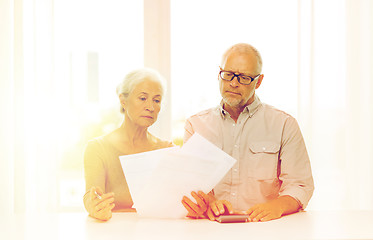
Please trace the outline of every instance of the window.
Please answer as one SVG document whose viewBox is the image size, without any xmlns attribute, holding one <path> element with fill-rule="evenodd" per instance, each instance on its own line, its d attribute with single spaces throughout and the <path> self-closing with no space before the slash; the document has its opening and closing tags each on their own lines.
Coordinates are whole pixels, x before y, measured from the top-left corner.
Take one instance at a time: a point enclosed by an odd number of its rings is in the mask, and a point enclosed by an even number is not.
<svg viewBox="0 0 373 240">
<path fill-rule="evenodd" d="M 5 182 L 3 211 L 25 212 L 29 210 L 82 210 L 82 196 L 85 190 L 83 172 L 83 149 L 88 140 L 106 133 L 118 126 L 122 121 L 115 92 L 116 85 L 129 70 L 147 65 L 162 69 L 171 84 L 167 94 L 171 94 L 171 100 L 156 124 L 157 136 L 168 138 L 172 121 L 172 139 L 181 145 L 186 118 L 204 109 L 216 106 L 220 101 L 217 77 L 222 53 L 232 44 L 245 41 L 255 46 L 262 53 L 264 81 L 257 92 L 261 100 L 295 116 L 300 124 L 308 149 L 314 174 L 316 190 L 309 209 L 372 209 L 373 189 L 371 156 L 373 112 L 368 106 L 373 101 L 371 64 L 372 60 L 372 3 L 368 1 L 311 0 L 307 1 L 291 0 L 278 1 L 274 0 L 191 0 L 187 1 L 169 0 L 109 0 L 105 1 L 71 0 L 19 1 L 6 0 L 0 9 L 0 26 L 2 35 L 0 59 L 2 63 L 0 112 L 5 124 L 0 125 L 2 140 L 1 161 L 5 162 L 0 175 L 1 181 Z M 155 19 L 162 19 L 153 25 L 148 24 Z"/>
<path fill-rule="evenodd" d="M 297 39 L 298 30 L 297 19 L 298 2 L 294 0 L 278 1 L 274 0 L 260 1 L 235 0 L 230 1 L 203 1 L 193 0 L 189 1 L 171 1 L 171 63 L 173 139 L 183 138 L 184 126 L 186 118 L 204 109 L 217 106 L 221 100 L 217 78 L 222 54 L 227 48 L 236 43 L 243 42 L 250 43 L 260 51 L 263 59 L 263 68 L 264 80 L 257 92 L 262 101 L 271 104 L 292 114 L 297 115 L 297 56 L 298 52 Z M 287 93 L 278 90 L 285 89 Z"/>
<path fill-rule="evenodd" d="M 59 145 L 60 156 L 58 170 L 58 193 L 59 205 L 61 209 L 81 209 L 82 203 L 82 197 L 85 191 L 83 172 L 83 149 L 88 140 L 109 132 L 120 125 L 123 117 L 119 112 L 119 105 L 115 90 L 117 85 L 129 71 L 143 66 L 144 62 L 143 57 L 143 1 L 134 1 L 112 0 L 107 1 L 69 0 L 56 0 L 54 4 L 54 20 L 55 82 L 57 86 L 59 116 L 59 123 L 63 126 L 60 132 Z"/>
</svg>

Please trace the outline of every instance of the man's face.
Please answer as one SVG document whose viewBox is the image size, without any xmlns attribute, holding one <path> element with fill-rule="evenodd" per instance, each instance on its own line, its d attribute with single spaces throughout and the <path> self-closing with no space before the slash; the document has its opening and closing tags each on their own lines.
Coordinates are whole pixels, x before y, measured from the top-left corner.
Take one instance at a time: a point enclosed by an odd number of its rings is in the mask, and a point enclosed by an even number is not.
<svg viewBox="0 0 373 240">
<path fill-rule="evenodd" d="M 246 106 L 254 101 L 255 89 L 259 87 L 260 83 L 262 76 L 260 76 L 257 78 L 248 85 L 244 85 L 238 82 L 237 76 L 231 81 L 222 80 L 219 76 L 220 92 L 224 102 L 226 104 L 233 108 L 242 108 Z M 261 72 L 257 72 L 257 61 L 256 57 L 254 53 L 250 54 L 244 54 L 235 52 L 231 52 L 223 61 L 221 66 L 222 70 L 231 71 L 237 74 L 241 73 L 253 77 L 257 76 Z"/>
</svg>

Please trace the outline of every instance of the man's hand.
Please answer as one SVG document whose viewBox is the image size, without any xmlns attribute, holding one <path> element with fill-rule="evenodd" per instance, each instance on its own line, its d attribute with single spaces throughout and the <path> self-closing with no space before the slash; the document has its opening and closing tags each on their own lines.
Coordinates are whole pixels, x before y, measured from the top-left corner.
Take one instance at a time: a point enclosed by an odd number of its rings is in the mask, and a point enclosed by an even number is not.
<svg viewBox="0 0 373 240">
<path fill-rule="evenodd" d="M 183 197 L 182 202 L 183 206 L 187 209 L 188 213 L 187 217 L 197 218 L 204 217 L 204 213 L 207 211 L 209 202 L 209 196 L 204 193 L 205 192 L 199 191 L 198 194 L 196 192 L 192 191 L 191 193 L 192 197 L 196 200 L 197 204 L 192 201 L 192 200 L 185 196 Z"/>
<path fill-rule="evenodd" d="M 112 217 L 112 213 L 111 211 L 114 207 L 115 206 L 114 201 L 114 193 L 108 193 L 104 194 L 100 187 L 92 187 L 90 190 L 89 196 L 90 200 L 89 205 L 89 215 L 100 220 L 106 221 L 110 219 Z"/>
<path fill-rule="evenodd" d="M 217 217 L 223 214 L 228 214 L 226 213 L 232 214 L 234 213 L 233 208 L 230 202 L 226 200 L 217 200 L 211 203 L 210 204 L 209 208 L 214 215 L 213 217 L 208 216 L 210 220 L 215 220 L 215 217 Z"/>
<path fill-rule="evenodd" d="M 188 213 L 187 217 L 198 218 L 204 218 L 204 214 L 208 211 L 209 206 L 209 202 L 214 200 L 213 196 L 209 194 L 210 195 L 208 195 L 201 191 L 198 191 L 198 195 L 196 192 L 192 191 L 191 193 L 192 197 L 196 200 L 197 204 L 192 201 L 192 200 L 185 196 L 183 197 L 182 202 L 183 206 L 187 209 Z"/>
<path fill-rule="evenodd" d="M 267 221 L 279 218 L 281 217 L 283 212 L 281 208 L 276 204 L 273 202 L 266 202 L 268 203 L 259 204 L 255 205 L 248 210 L 247 213 L 249 216 L 248 221 L 250 222 Z"/>
<path fill-rule="evenodd" d="M 185 195 L 183 198 L 182 203 L 188 211 L 188 217 L 199 218 L 207 218 L 212 221 L 214 221 L 216 217 L 225 214 L 231 214 L 235 213 L 232 206 L 230 202 L 226 200 L 216 200 L 211 191 L 208 195 L 201 191 L 197 193 L 193 191 L 191 194 L 196 201 L 198 203 L 196 204 L 187 197 Z"/>
<path fill-rule="evenodd" d="M 267 221 L 279 218 L 284 215 L 287 214 L 293 213 L 299 210 L 300 206 L 298 202 L 293 198 L 289 196 L 282 196 L 274 200 L 264 203 L 255 205 L 252 207 L 246 212 L 249 216 L 248 221 L 250 222 Z"/>
</svg>

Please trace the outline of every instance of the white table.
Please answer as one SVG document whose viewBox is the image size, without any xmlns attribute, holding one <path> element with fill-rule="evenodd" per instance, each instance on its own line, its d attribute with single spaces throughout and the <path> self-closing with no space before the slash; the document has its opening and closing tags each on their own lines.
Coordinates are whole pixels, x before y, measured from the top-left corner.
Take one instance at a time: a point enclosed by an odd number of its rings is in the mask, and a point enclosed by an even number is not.
<svg viewBox="0 0 373 240">
<path fill-rule="evenodd" d="M 148 219 L 138 217 L 136 213 L 114 213 L 112 219 L 106 222 L 101 222 L 91 218 L 85 213 L 67 213 L 45 214 L 35 216 L 25 215 L 0 216 L 0 239 L 86 239 L 93 240 L 98 239 L 102 240 L 113 239 L 171 239 L 175 240 L 182 239 L 231 239 L 235 238 L 246 239 L 362 239 L 373 239 L 373 211 L 311 211 L 307 212 L 301 212 L 268 222 L 248 223 L 236 223 L 222 224 L 203 219 L 198 220 L 186 219 L 173 220 L 167 219 Z"/>
</svg>

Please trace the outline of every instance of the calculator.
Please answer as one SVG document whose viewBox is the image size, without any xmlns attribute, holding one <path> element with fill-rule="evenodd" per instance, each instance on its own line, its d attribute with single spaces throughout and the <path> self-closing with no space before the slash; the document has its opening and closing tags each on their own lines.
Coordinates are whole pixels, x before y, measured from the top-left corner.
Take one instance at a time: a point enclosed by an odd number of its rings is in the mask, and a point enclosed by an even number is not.
<svg viewBox="0 0 373 240">
<path fill-rule="evenodd" d="M 247 222 L 249 215 L 245 214 L 232 214 L 228 215 L 221 215 L 216 218 L 216 222 L 217 221 L 220 223 L 232 223 Z"/>
</svg>

